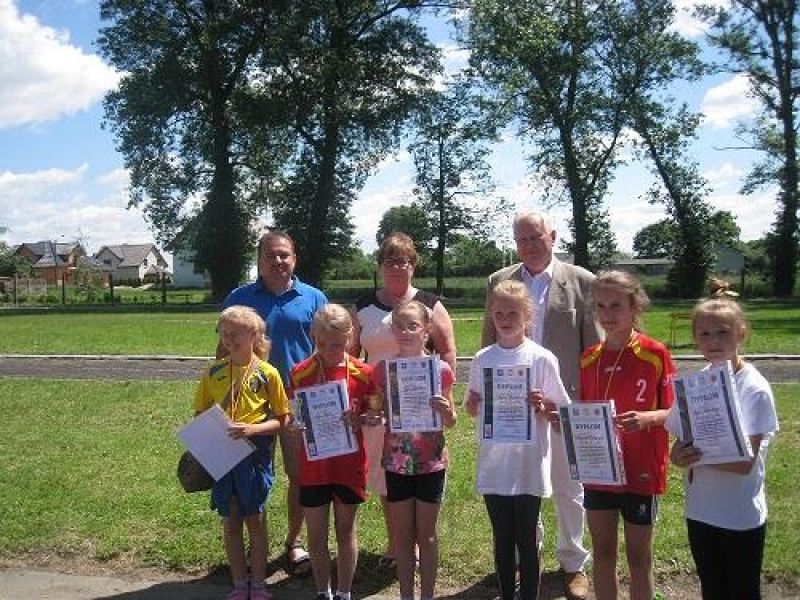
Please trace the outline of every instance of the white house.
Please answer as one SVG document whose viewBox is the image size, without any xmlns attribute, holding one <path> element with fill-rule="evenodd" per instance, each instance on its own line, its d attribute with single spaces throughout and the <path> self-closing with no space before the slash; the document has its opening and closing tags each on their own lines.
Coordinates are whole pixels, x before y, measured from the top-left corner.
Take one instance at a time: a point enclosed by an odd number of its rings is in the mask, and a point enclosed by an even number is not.
<svg viewBox="0 0 800 600">
<path fill-rule="evenodd" d="M 146 276 L 159 277 L 167 268 L 167 263 L 154 244 L 123 244 L 103 246 L 94 256 L 104 269 L 110 271 L 115 282 L 141 282 Z"/>
<path fill-rule="evenodd" d="M 210 287 L 210 277 L 208 271 L 198 266 L 195 262 L 195 251 L 186 249 L 178 249 L 173 252 L 173 269 L 172 282 L 175 287 L 202 288 Z"/>
</svg>

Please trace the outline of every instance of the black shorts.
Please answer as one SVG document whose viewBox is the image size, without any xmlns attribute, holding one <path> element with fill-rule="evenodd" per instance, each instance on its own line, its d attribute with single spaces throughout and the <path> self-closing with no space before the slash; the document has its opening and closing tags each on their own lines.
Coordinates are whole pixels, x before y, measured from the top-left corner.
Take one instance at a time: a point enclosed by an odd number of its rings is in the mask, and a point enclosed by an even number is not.
<svg viewBox="0 0 800 600">
<path fill-rule="evenodd" d="M 366 494 L 365 490 L 356 490 L 348 486 L 336 484 L 328 484 L 326 485 L 300 486 L 300 506 L 307 508 L 314 508 L 324 506 L 331 503 L 335 500 L 343 504 L 350 505 L 356 505 L 364 502 Z"/>
<path fill-rule="evenodd" d="M 386 470 L 387 502 L 398 502 L 414 498 L 421 501 L 437 504 L 441 503 L 444 493 L 446 477 L 446 469 L 433 472 L 415 475 L 399 474 Z"/>
<path fill-rule="evenodd" d="M 640 495 L 627 492 L 621 493 L 593 490 L 584 490 L 584 496 L 583 505 L 586 510 L 619 510 L 624 520 L 632 524 L 643 525 L 652 525 L 657 520 L 658 506 L 658 496 L 652 495 Z"/>
</svg>

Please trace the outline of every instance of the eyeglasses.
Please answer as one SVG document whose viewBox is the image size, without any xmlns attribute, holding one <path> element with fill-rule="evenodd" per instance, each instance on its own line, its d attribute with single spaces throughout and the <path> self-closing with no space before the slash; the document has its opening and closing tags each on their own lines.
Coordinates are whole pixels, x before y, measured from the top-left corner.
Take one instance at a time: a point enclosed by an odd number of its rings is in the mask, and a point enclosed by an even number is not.
<svg viewBox="0 0 800 600">
<path fill-rule="evenodd" d="M 420 323 L 416 322 L 409 322 L 405 323 L 399 322 L 392 322 L 391 327 L 392 330 L 398 333 L 417 333 L 422 330 L 424 326 Z"/>
<path fill-rule="evenodd" d="M 404 268 L 402 269 L 408 268 L 412 264 L 410 260 L 404 257 L 391 257 L 383 260 L 384 265 L 389 267 Z"/>
</svg>

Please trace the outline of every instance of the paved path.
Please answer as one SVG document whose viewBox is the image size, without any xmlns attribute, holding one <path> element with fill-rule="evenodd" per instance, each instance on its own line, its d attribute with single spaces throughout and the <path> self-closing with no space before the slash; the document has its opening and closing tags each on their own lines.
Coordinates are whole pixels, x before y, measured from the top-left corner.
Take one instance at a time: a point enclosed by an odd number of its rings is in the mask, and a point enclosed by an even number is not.
<svg viewBox="0 0 800 600">
<path fill-rule="evenodd" d="M 210 357 L 87 355 L 54 355 L 50 356 L 34 355 L 8 354 L 0 356 L 0 377 L 24 377 L 50 379 L 161 380 L 197 380 L 203 368 L 210 361 Z M 771 383 L 800 382 L 800 355 L 753 355 L 748 357 Z M 706 362 L 697 355 L 674 356 L 679 371 L 696 370 Z M 458 380 L 465 383 L 468 379 L 470 358 L 458 358 Z"/>
</svg>

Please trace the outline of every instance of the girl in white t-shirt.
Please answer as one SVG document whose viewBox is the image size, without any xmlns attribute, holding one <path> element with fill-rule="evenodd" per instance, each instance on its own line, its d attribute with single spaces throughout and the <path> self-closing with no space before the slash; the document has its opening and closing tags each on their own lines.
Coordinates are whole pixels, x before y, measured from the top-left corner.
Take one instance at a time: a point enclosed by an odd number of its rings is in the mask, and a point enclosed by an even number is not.
<svg viewBox="0 0 800 600">
<path fill-rule="evenodd" d="M 502 600 L 512 600 L 515 596 L 515 577 L 518 567 L 520 575 L 519 599 L 525 600 L 537 599 L 540 573 L 536 533 L 541 499 L 551 495 L 548 416 L 555 405 L 569 404 L 569 398 L 560 378 L 558 362 L 554 355 L 524 335 L 533 318 L 533 306 L 528 290 L 521 281 L 507 280 L 498 284 L 489 295 L 487 310 L 497 332 L 497 343 L 480 350 L 472 361 L 465 407 L 473 417 L 478 416 L 485 397 L 486 376 L 494 373 L 494 367 L 526 367 L 530 369 L 530 392 L 526 400 L 535 410 L 533 443 L 481 443 L 478 456 L 476 484 L 477 491 L 483 495 L 493 532 L 495 566 Z M 478 423 L 479 432 L 483 431 L 483 425 Z"/>
<path fill-rule="evenodd" d="M 701 454 L 699 450 L 678 440 L 673 444 L 670 457 L 674 464 L 685 468 L 686 514 L 689 542 L 700 580 L 703 599 L 748 600 L 760 599 L 760 578 L 766 530 L 767 506 L 764 487 L 766 454 L 769 442 L 778 428 L 773 396 L 769 384 L 753 365 L 745 362 L 738 352 L 747 332 L 747 323 L 741 308 L 734 298 L 724 293 L 717 297 L 700 302 L 694 309 L 692 315 L 693 339 L 710 364 L 731 361 L 740 402 L 743 433 L 747 434 L 754 458 L 745 461 L 710 465 L 695 465 Z M 680 419 L 676 403 L 671 410 L 666 423 L 668 430 L 677 435 L 680 430 Z"/>
</svg>

